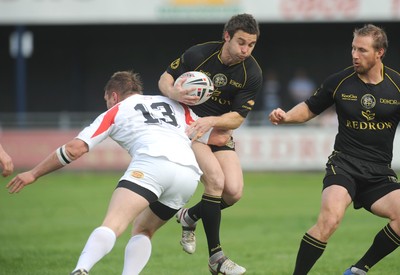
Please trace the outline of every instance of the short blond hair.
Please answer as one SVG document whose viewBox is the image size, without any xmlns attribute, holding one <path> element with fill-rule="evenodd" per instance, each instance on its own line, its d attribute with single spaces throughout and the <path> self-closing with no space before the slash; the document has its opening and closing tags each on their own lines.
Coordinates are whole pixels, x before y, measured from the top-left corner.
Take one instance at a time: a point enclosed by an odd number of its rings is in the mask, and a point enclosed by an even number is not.
<svg viewBox="0 0 400 275">
<path fill-rule="evenodd" d="M 136 93 L 143 94 L 143 84 L 139 74 L 132 71 L 118 71 L 113 74 L 110 79 L 105 86 L 104 91 L 110 95 L 113 91 L 125 98 L 127 95 Z"/>
</svg>

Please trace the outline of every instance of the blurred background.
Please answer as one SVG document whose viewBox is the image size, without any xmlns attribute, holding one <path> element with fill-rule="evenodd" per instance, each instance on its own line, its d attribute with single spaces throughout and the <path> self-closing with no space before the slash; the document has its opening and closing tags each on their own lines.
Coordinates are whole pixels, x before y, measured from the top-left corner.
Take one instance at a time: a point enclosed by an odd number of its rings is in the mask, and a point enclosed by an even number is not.
<svg viewBox="0 0 400 275">
<path fill-rule="evenodd" d="M 244 170 L 321 170 L 330 152 L 337 129 L 335 113 L 330 109 L 304 126 L 289 126 L 271 127 L 267 119 L 270 110 L 279 106 L 288 109 L 309 96 L 328 75 L 351 65 L 351 46 L 353 30 L 367 23 L 372 23 L 385 28 L 389 39 L 389 49 L 383 64 L 398 70 L 400 62 L 400 39 L 398 35 L 400 14 L 400 0 L 271 0 L 267 1 L 251 0 L 149 0 L 145 1 L 129 0 L 0 0 L 0 142 L 12 156 L 18 169 L 29 168 L 57 147 L 72 138 L 106 108 L 103 97 L 105 84 L 114 71 L 133 70 L 141 74 L 147 94 L 159 94 L 157 84 L 159 77 L 170 63 L 186 49 L 194 44 L 214 40 L 221 40 L 224 23 L 234 14 L 243 13 L 253 14 L 260 24 L 261 35 L 253 54 L 264 71 L 264 86 L 257 99 L 255 109 L 249 116 L 246 122 L 234 135 Z M 113 170 L 124 169 L 129 157 L 114 142 L 110 141 L 99 146 L 93 152 L 66 169 Z M 393 167 L 400 168 L 399 143 L 396 138 Z"/>
</svg>

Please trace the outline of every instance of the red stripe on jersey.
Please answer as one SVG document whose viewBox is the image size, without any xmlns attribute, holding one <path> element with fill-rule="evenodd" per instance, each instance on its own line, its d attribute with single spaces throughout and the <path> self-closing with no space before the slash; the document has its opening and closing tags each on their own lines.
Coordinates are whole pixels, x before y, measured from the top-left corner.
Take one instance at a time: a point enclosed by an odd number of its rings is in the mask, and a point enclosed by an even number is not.
<svg viewBox="0 0 400 275">
<path fill-rule="evenodd" d="M 187 125 L 189 125 L 193 122 L 195 121 L 192 117 L 190 113 L 190 111 L 187 105 L 180 103 L 184 109 L 185 113 L 185 120 Z"/>
<path fill-rule="evenodd" d="M 92 136 L 91 138 L 93 138 L 101 134 L 107 130 L 114 122 L 115 117 L 118 112 L 119 108 L 119 104 L 115 106 L 106 113 L 100 125 L 96 131 Z"/>
</svg>

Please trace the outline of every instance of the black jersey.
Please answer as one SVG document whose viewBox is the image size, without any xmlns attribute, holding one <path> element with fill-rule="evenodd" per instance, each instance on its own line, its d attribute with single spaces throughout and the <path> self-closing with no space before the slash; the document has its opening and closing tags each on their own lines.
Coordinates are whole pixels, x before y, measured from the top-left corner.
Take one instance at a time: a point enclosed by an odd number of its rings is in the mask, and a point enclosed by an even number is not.
<svg viewBox="0 0 400 275">
<path fill-rule="evenodd" d="M 393 141 L 400 117 L 400 77 L 399 73 L 390 68 L 383 66 L 382 70 L 383 74 L 383 81 L 377 84 L 369 84 L 362 81 L 352 67 L 350 67 L 338 73 L 331 75 L 314 94 L 306 102 L 310 110 L 315 114 L 319 114 L 330 106 L 335 104 L 339 124 L 338 133 L 335 140 L 334 149 L 355 157 L 368 161 L 385 164 L 391 164 L 393 153 Z"/>
<path fill-rule="evenodd" d="M 190 71 L 201 71 L 211 78 L 215 86 L 215 90 L 211 98 L 204 103 L 198 105 L 190 106 L 198 116 L 218 116 L 233 111 L 238 112 L 241 116 L 246 117 L 249 111 L 251 111 L 255 103 L 255 99 L 257 92 L 262 88 L 262 71 L 256 60 L 251 56 L 242 62 L 228 66 L 223 64 L 220 58 L 222 48 L 224 41 L 217 41 L 213 42 L 209 42 L 193 46 L 183 53 L 181 57 L 172 62 L 166 71 L 176 79 L 185 72 Z"/>
</svg>

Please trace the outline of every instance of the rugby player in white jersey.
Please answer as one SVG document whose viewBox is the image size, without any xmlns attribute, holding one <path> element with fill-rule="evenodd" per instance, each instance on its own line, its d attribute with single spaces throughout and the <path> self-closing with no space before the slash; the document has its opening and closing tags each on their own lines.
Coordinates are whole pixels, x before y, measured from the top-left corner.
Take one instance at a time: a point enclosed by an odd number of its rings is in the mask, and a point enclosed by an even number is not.
<svg viewBox="0 0 400 275">
<path fill-rule="evenodd" d="M 8 183 L 7 187 L 10 193 L 17 193 L 40 177 L 63 167 L 79 158 L 108 137 L 112 139 L 129 152 L 132 159 L 126 171 L 114 191 L 103 223 L 92 232 L 81 254 L 77 264 L 71 274 L 76 275 L 87 274 L 95 264 L 111 251 L 117 239 L 134 220 L 132 236 L 126 247 L 124 265 L 122 275 L 138 274 L 145 266 L 151 255 L 151 238 L 157 229 L 166 223 L 188 201 L 195 191 L 202 172 L 199 168 L 192 150 L 189 135 L 202 142 L 219 145 L 225 144 L 230 139 L 230 132 L 215 130 L 201 135 L 187 132 L 188 125 L 198 117 L 187 106 L 163 96 L 142 96 L 142 85 L 139 75 L 130 71 L 123 71 L 114 73 L 106 85 L 104 96 L 108 110 L 97 117 L 92 124 L 81 131 L 78 136 L 56 150 L 31 170 L 19 174 Z"/>
</svg>

